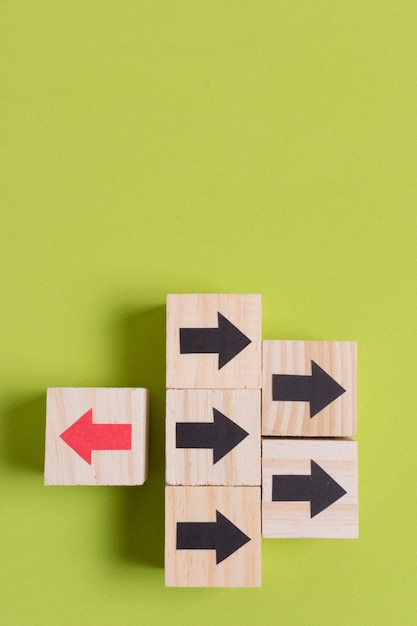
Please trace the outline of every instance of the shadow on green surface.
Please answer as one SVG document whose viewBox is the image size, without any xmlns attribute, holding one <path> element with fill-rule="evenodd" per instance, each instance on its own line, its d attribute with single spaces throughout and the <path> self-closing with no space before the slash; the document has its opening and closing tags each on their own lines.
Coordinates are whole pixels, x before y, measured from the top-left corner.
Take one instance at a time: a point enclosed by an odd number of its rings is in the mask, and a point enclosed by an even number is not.
<svg viewBox="0 0 417 626">
<path fill-rule="evenodd" d="M 149 461 L 148 478 L 144 485 L 132 487 L 112 487 L 112 511 L 109 515 L 110 525 L 108 536 L 114 538 L 113 551 L 118 558 L 155 567 L 163 567 L 164 534 L 165 438 L 165 307 L 160 306 L 116 320 L 116 339 L 120 357 L 120 379 L 111 386 L 130 387 L 146 387 L 150 392 L 149 423 Z M 44 394 L 27 399 L 11 398 L 4 414 L 4 460 L 10 465 L 43 474 L 44 464 L 46 409 L 46 389 Z"/>
<path fill-rule="evenodd" d="M 116 535 L 116 550 L 118 555 L 125 560 L 144 563 L 156 567 L 163 567 L 164 531 L 165 443 L 165 307 L 161 306 L 124 318 L 121 323 L 119 341 L 122 351 L 121 359 L 125 366 L 122 384 L 129 387 L 146 387 L 150 392 L 149 423 L 149 465 L 148 478 L 143 486 L 119 488 L 117 494 L 116 516 L 119 529 Z"/>
<path fill-rule="evenodd" d="M 4 424 L 5 446 L 5 459 L 10 465 L 19 467 L 38 473 L 43 473 L 44 462 L 45 436 L 46 394 L 42 394 L 29 399 L 17 400 L 6 408 Z"/>
</svg>

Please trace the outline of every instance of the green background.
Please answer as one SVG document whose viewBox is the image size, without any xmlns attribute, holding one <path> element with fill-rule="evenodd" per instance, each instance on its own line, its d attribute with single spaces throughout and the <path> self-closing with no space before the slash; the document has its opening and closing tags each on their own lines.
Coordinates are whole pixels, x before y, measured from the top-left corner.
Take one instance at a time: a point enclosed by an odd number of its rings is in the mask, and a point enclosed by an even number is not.
<svg viewBox="0 0 417 626">
<path fill-rule="evenodd" d="M 416 624 L 416 478 L 417 394 L 416 390 L 417 78 L 417 6 L 414 0 L 330 2 L 261 0 L 5 2 L 0 3 L 1 298 L 0 353 L 1 391 L 0 623 L 9 626 L 65 625 L 257 624 L 360 626 Z M 358 377 L 360 540 L 263 540 L 263 587 L 259 589 L 165 589 L 163 576 L 165 321 L 166 293 L 262 293 L 264 338 L 358 340 Z M 148 386 L 151 391 L 149 480 L 142 488 L 68 488 L 43 486 L 45 391 L 48 386 Z"/>
</svg>

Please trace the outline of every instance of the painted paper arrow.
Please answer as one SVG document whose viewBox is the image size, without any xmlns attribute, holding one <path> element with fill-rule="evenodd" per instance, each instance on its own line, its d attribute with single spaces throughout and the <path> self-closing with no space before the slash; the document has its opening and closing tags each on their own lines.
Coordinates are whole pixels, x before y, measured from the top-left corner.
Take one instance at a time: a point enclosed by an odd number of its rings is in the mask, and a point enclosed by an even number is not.
<svg viewBox="0 0 417 626">
<path fill-rule="evenodd" d="M 247 337 L 235 326 L 218 311 L 218 328 L 180 328 L 180 354 L 197 354 L 218 353 L 218 367 L 219 371 L 223 367 L 251 343 L 251 340 Z"/>
<path fill-rule="evenodd" d="M 94 410 L 90 409 L 85 413 L 64 432 L 60 436 L 72 449 L 88 463 L 91 464 L 91 456 L 92 450 L 130 450 L 132 437 L 132 424 L 97 424 L 92 421 Z"/>
<path fill-rule="evenodd" d="M 310 501 L 310 516 L 312 518 L 331 505 L 347 493 L 340 485 L 321 468 L 318 464 L 311 460 L 311 475 L 272 475 L 272 501 L 286 502 L 293 501 Z"/>
<path fill-rule="evenodd" d="M 177 523 L 177 537 L 176 550 L 216 550 L 216 564 L 220 563 L 248 542 L 250 538 L 218 511 L 216 509 L 216 522 L 181 522 Z"/>
<path fill-rule="evenodd" d="M 312 375 L 292 375 L 274 374 L 272 382 L 272 392 L 274 401 L 285 401 L 310 402 L 310 418 L 314 417 L 319 412 L 345 392 L 346 390 L 321 368 L 317 363 L 311 360 Z"/>
<path fill-rule="evenodd" d="M 213 448 L 213 464 L 215 464 L 250 434 L 215 408 L 213 408 L 214 421 L 209 423 L 199 422 L 182 422 L 176 424 L 176 448 L 192 448 L 196 449 Z"/>
</svg>

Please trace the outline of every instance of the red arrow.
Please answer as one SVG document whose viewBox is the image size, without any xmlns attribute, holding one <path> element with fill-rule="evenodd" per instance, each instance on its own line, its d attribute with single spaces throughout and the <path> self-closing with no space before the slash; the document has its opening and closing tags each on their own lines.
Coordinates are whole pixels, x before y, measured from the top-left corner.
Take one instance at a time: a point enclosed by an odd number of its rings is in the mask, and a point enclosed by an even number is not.
<svg viewBox="0 0 417 626">
<path fill-rule="evenodd" d="M 132 428 L 131 424 L 93 424 L 92 418 L 94 410 L 90 409 L 84 414 L 66 430 L 60 436 L 68 445 L 88 463 L 91 464 L 91 454 L 92 450 L 131 450 Z"/>
</svg>

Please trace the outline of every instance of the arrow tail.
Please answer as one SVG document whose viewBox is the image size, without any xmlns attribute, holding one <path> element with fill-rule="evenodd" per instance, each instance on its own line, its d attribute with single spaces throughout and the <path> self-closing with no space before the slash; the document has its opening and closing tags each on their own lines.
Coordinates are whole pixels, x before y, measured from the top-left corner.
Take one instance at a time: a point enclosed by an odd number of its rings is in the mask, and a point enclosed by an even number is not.
<svg viewBox="0 0 417 626">
<path fill-rule="evenodd" d="M 176 424 L 176 448 L 192 448 L 196 449 L 213 448 L 213 423 L 200 423 L 180 422 Z"/>
<path fill-rule="evenodd" d="M 176 550 L 214 550 L 216 547 L 216 522 L 177 522 L 177 537 Z"/>
<path fill-rule="evenodd" d="M 312 377 L 303 375 L 290 375 L 274 374 L 272 383 L 273 397 L 273 401 L 293 401 L 308 402 L 311 400 L 312 386 Z"/>
<path fill-rule="evenodd" d="M 312 481 L 310 475 L 272 475 L 272 501 L 310 501 L 312 494 Z"/>
<path fill-rule="evenodd" d="M 215 353 L 219 352 L 219 328 L 202 328 L 198 329 L 190 328 L 180 328 L 180 354 Z"/>
<path fill-rule="evenodd" d="M 93 424 L 91 431 L 91 450 L 131 450 L 132 434 L 132 424 Z"/>
</svg>

